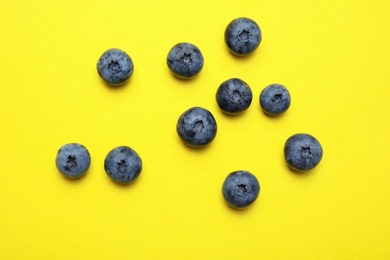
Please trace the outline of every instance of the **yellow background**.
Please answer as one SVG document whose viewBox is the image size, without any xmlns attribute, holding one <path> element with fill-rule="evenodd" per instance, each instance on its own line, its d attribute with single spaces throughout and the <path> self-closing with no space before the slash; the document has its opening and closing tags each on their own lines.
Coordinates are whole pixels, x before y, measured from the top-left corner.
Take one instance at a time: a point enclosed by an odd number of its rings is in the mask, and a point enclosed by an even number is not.
<svg viewBox="0 0 390 260">
<path fill-rule="evenodd" d="M 390 2 L 383 0 L 331 0 L 239 1 L 235 0 L 163 1 L 56 1 L 39 0 L 35 1 L 1 1 L 0 12 L 0 87 L 1 167 L 0 190 L 0 259 L 390 259 L 390 187 L 389 59 L 390 33 Z M 213 112 L 218 124 L 218 134 L 206 149 L 191 149 L 182 144 L 175 129 L 178 116 L 191 106 L 202 106 Z M 318 167 L 304 175 L 289 171 L 283 159 L 283 144 L 288 137 L 299 132 L 309 133 L 318 138 L 324 148 L 324 156 Z M 262 28 L 263 40 L 258 50 L 249 57 L 237 58 L 231 55 L 224 44 L 223 35 L 226 25 L 233 19 L 242 16 L 253 18 Z M 227 174 L 238 169 L 249 170 L 257 176 L 261 185 L 260 197 L 251 207 L 240 211 L 229 208 L 223 200 L 221 186 Z M 127 186 L 116 185 L 105 174 L 103 164 L 106 153 L 117 145 L 128 145 L 138 152 L 144 163 L 143 171 L 135 183 Z M 135 67 L 131 80 L 124 87 L 111 88 L 103 83 L 96 72 L 96 61 L 105 50 L 114 47 L 122 49 L 132 57 Z M 172 45 L 183 41 L 194 43 L 201 49 L 205 59 L 204 68 L 195 79 L 178 81 L 166 67 L 166 56 Z M 231 77 L 240 77 L 252 87 L 253 101 L 249 109 L 239 116 L 227 116 L 220 111 L 214 98 L 220 83 Z M 68 180 L 58 173 L 54 161 L 58 148 L 68 142 L 79 142 L 87 147 L 92 157 L 92 164 L 86 176 L 78 180 Z M 292 104 L 286 114 L 275 118 L 267 116 L 261 111 L 258 100 L 261 90 L 270 83 L 283 83 L 291 92 Z"/>
</svg>

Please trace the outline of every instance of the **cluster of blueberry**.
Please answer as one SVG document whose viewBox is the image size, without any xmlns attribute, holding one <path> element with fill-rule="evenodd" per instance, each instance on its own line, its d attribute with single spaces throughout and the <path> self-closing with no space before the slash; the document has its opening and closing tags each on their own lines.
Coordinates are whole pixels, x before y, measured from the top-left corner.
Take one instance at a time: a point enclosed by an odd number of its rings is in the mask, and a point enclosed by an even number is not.
<svg viewBox="0 0 390 260">
<path fill-rule="evenodd" d="M 202 147 L 208 144 L 215 138 L 217 131 L 216 121 L 211 112 L 201 107 L 192 107 L 180 115 L 176 127 L 177 132 L 182 141 L 190 147 Z M 318 165 L 323 155 L 322 147 L 316 138 L 308 134 L 295 134 L 286 141 L 284 148 L 284 155 L 288 166 L 297 171 L 307 171 Z M 225 43 L 232 54 L 240 56 L 248 55 L 257 49 L 262 39 L 262 33 L 256 22 L 248 18 L 237 18 L 230 22 L 225 31 Z M 231 206 L 237 208 L 245 208 L 256 200 L 260 191 L 260 185 L 255 175 L 247 171 L 236 171 L 229 174 L 223 183 L 222 191 L 225 201 Z M 121 146 L 113 149 L 107 154 L 104 165 L 106 173 L 113 181 L 123 184 L 131 183 L 138 177 L 142 169 L 142 161 L 136 152 L 128 146 Z M 190 43 L 182 42 L 173 46 L 167 55 L 167 64 L 172 73 L 179 78 L 188 79 L 197 75 L 203 68 L 204 60 L 201 52 L 198 47 Z M 97 64 L 97 71 L 101 78 L 109 85 L 121 85 L 128 81 L 133 73 L 134 65 L 129 55 L 120 49 L 110 49 L 102 54 Z M 239 78 L 232 78 L 222 83 L 219 87 L 216 94 L 216 101 L 223 112 L 234 115 L 241 113 L 249 107 L 252 101 L 252 92 L 248 84 Z M 81 177 L 89 168 L 91 160 L 88 150 L 80 144 L 72 143 L 63 146 L 59 149 L 56 160 L 57 169 L 65 176 L 71 178 Z M 260 105 L 265 113 L 274 116 L 284 113 L 290 107 L 291 97 L 285 86 L 278 84 L 272 84 L 263 89 L 259 98 Z"/>
<path fill-rule="evenodd" d="M 142 161 L 139 155 L 131 148 L 127 146 L 118 146 L 110 151 L 106 156 L 104 166 L 107 175 L 114 181 L 121 184 L 127 184 L 133 182 L 140 175 L 142 168 Z M 75 179 L 84 175 L 87 171 L 91 163 L 91 157 L 85 146 L 77 143 L 70 143 L 62 146 L 58 151 L 56 158 L 56 166 L 60 173 L 69 178 Z"/>
</svg>

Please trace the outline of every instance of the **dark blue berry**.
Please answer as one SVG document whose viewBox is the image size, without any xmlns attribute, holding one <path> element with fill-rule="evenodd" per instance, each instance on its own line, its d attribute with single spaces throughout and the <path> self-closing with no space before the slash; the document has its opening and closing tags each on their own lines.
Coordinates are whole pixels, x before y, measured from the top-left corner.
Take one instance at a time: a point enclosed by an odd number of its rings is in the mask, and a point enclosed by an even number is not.
<svg viewBox="0 0 390 260">
<path fill-rule="evenodd" d="M 247 109 L 250 105 L 252 101 L 252 92 L 248 84 L 242 80 L 237 78 L 232 78 L 222 83 L 219 87 L 216 94 L 216 100 L 221 110 L 229 114 L 237 114 Z"/>
<path fill-rule="evenodd" d="M 107 155 L 105 159 L 104 166 L 106 172 L 109 177 L 114 181 L 121 184 L 128 184 L 136 180 L 140 174 L 142 170 L 142 161 L 138 154 L 131 148 L 127 146 L 120 146 L 111 150 Z"/>
<path fill-rule="evenodd" d="M 289 167 L 297 171 L 306 171 L 312 169 L 318 165 L 322 158 L 323 154 L 323 150 L 321 145 L 318 140 L 314 137 L 308 134 L 304 134 L 296 134 L 288 138 L 284 146 L 284 154 L 285 160 Z"/>
<path fill-rule="evenodd" d="M 184 43 L 179 43 L 173 46 L 169 52 L 167 58 L 167 64 L 172 73 L 176 76 L 180 78 L 185 78 L 183 79 L 191 78 L 198 74 L 202 70 L 204 63 L 204 59 L 201 52 L 198 47 L 190 43 L 182 42 Z"/>
<path fill-rule="evenodd" d="M 194 147 L 200 147 L 204 146 L 208 144 L 215 138 L 217 130 L 217 125 L 215 119 L 209 110 L 199 107 L 194 107 L 187 110 L 179 117 L 176 128 L 179 136 L 185 144 Z"/>
<path fill-rule="evenodd" d="M 291 98 L 289 92 L 285 86 L 278 84 L 271 84 L 264 89 L 261 93 L 259 99 L 260 105 L 264 112 L 270 115 L 278 115 L 284 113 L 290 106 L 291 102 Z"/>
<path fill-rule="evenodd" d="M 127 82 L 133 73 L 134 67 L 133 63 L 129 55 L 120 49 L 113 48 L 108 50 L 103 53 L 98 61 L 97 66 L 97 71 L 100 76 L 107 84 L 112 85 L 121 85 Z"/>
<path fill-rule="evenodd" d="M 62 146 L 58 151 L 56 158 L 56 166 L 60 173 L 69 178 L 78 178 L 82 176 L 86 173 L 90 166 L 91 162 L 91 158 L 89 153 L 87 149 L 83 145 L 76 143 L 70 143 Z"/>
<path fill-rule="evenodd" d="M 224 34 L 225 42 L 229 49 L 232 53 L 239 56 L 243 56 L 248 55 L 257 49 L 261 42 L 262 34 L 260 28 L 256 22 L 251 19 L 247 18 L 237 18 L 229 23 L 226 29 Z"/>
<path fill-rule="evenodd" d="M 260 185 L 255 175 L 247 171 L 241 171 L 236 171 L 229 174 L 226 178 L 223 184 L 222 189 L 222 193 L 225 200 L 229 205 L 235 208 L 244 208 L 250 205 L 256 200 L 259 195 L 260 191 Z"/>
</svg>

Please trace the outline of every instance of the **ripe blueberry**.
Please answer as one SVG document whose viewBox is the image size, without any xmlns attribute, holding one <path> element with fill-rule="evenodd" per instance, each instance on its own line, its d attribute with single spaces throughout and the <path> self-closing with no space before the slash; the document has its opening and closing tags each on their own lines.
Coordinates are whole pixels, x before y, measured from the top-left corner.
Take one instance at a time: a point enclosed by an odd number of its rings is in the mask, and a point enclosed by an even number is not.
<svg viewBox="0 0 390 260">
<path fill-rule="evenodd" d="M 229 205 L 235 208 L 244 208 L 252 204 L 257 198 L 260 192 L 260 185 L 255 175 L 247 171 L 241 171 L 236 171 L 229 174 L 226 178 L 223 184 L 222 189 L 222 193 L 225 200 Z"/>
<path fill-rule="evenodd" d="M 109 49 L 103 53 L 98 61 L 97 66 L 97 71 L 100 76 L 107 84 L 112 85 L 121 85 L 127 82 L 133 73 L 134 67 L 133 63 L 129 55 L 120 49 L 113 48 Z"/>
<path fill-rule="evenodd" d="M 259 99 L 260 105 L 264 112 L 270 115 L 278 115 L 284 113 L 290 106 L 291 102 L 291 98 L 289 92 L 285 86 L 278 84 L 271 84 L 264 89 L 261 93 Z"/>
<path fill-rule="evenodd" d="M 62 146 L 58 151 L 56 158 L 56 166 L 60 173 L 66 177 L 75 179 L 80 177 L 84 175 L 87 171 L 90 166 L 91 162 L 91 158 L 89 153 L 87 149 L 83 145 L 76 143 L 70 143 Z"/>
<path fill-rule="evenodd" d="M 317 166 L 322 158 L 323 154 L 322 146 L 316 138 L 308 134 L 296 134 L 288 138 L 284 146 L 284 154 L 285 160 L 289 167 L 297 171 L 306 171 L 311 169 Z"/>
<path fill-rule="evenodd" d="M 216 96 L 216 100 L 219 106 L 225 113 L 232 114 L 237 114 L 247 109 L 250 105 L 252 101 L 252 92 L 248 84 L 242 80 L 237 78 L 231 78 L 220 85 L 217 91 Z"/>
<path fill-rule="evenodd" d="M 193 77 L 199 73 L 203 67 L 204 63 L 204 59 L 201 52 L 198 47 L 190 43 L 183 42 L 177 44 L 172 47 L 168 54 L 167 59 L 167 64 L 172 73 L 176 76 L 180 78 L 184 78 L 185 79 Z"/>
<path fill-rule="evenodd" d="M 176 128 L 179 136 L 185 144 L 194 147 L 200 147 L 204 146 L 208 144 L 215 138 L 217 130 L 217 125 L 215 119 L 209 110 L 199 107 L 192 107 L 181 114 L 178 120 Z"/>
<path fill-rule="evenodd" d="M 110 151 L 107 155 L 105 159 L 104 166 L 106 172 L 109 177 L 114 181 L 121 184 L 128 184 L 136 180 L 136 179 L 140 174 L 142 170 L 142 161 L 138 154 L 131 148 L 127 146 L 118 146 Z"/>
<path fill-rule="evenodd" d="M 251 19 L 247 18 L 237 18 L 230 22 L 225 30 L 224 38 L 227 46 L 230 51 L 234 54 L 240 56 L 244 56 L 248 55 L 257 49 L 260 44 L 262 38 L 262 34 L 260 28 L 256 22 Z"/>
</svg>

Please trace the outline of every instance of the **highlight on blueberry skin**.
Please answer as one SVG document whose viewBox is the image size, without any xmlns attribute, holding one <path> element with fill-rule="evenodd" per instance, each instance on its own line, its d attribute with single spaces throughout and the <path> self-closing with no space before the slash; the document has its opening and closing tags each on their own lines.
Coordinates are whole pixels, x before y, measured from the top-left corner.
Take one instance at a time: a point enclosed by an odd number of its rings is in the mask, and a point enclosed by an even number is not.
<svg viewBox="0 0 390 260">
<path fill-rule="evenodd" d="M 109 178 L 115 182 L 121 184 L 128 184 L 134 182 L 139 176 L 142 170 L 142 161 L 140 157 L 135 150 L 127 146 L 118 146 L 110 151 L 107 155 L 105 159 L 104 166 L 105 171 Z"/>
<path fill-rule="evenodd" d="M 172 47 L 168 54 L 167 59 L 167 63 L 168 67 L 173 74 L 178 77 L 183 79 L 187 79 L 191 78 L 195 76 L 202 70 L 204 63 L 204 59 L 202 54 L 199 48 L 193 44 L 185 42 L 176 44 Z"/>
<path fill-rule="evenodd" d="M 316 138 L 309 134 L 301 133 L 290 136 L 285 143 L 284 148 L 284 154 L 285 160 L 288 166 L 292 169 L 296 171 L 303 172 L 310 170 L 316 167 L 320 162 L 323 156 L 323 151 L 322 147 L 320 143 Z"/>
<path fill-rule="evenodd" d="M 266 114 L 274 116 L 279 115 L 287 111 L 291 104 L 291 98 L 290 94 L 288 90 L 284 85 L 278 84 L 271 84 L 262 90 L 259 99 L 260 105 L 262 109 Z"/>
<path fill-rule="evenodd" d="M 245 17 L 241 17 L 233 20 L 228 25 L 225 30 L 224 39 L 227 46 L 231 53 L 235 55 L 241 56 L 245 56 L 250 54 L 256 50 L 259 46 L 261 42 L 262 38 L 262 33 L 260 28 L 257 23 L 253 20 Z"/>
<path fill-rule="evenodd" d="M 134 70 L 134 65 L 129 55 L 125 52 L 119 49 L 113 48 L 107 50 L 102 54 L 97 63 L 97 70 L 100 77 L 109 85 L 116 86 L 121 85 L 127 82 L 132 75 Z"/>
<path fill-rule="evenodd" d="M 218 105 L 222 111 L 228 114 L 235 115 L 240 113 L 246 110 L 250 105 L 252 101 L 252 92 L 248 84 L 242 80 L 237 78 L 232 78 L 223 82 L 219 87 L 216 94 L 216 100 Z"/>
<path fill-rule="evenodd" d="M 260 191 L 260 185 L 258 180 L 255 175 L 247 171 L 241 170 L 232 172 L 227 176 L 223 184 L 222 189 L 222 193 L 224 198 L 228 205 L 232 207 L 240 209 L 245 208 L 251 205 L 258 198 Z"/>
<path fill-rule="evenodd" d="M 91 162 L 91 158 L 89 153 L 85 146 L 78 143 L 69 143 L 62 146 L 58 151 L 56 157 L 55 163 L 58 170 L 63 176 L 73 179 L 79 178 L 85 175 L 90 166 Z"/>
<path fill-rule="evenodd" d="M 217 126 L 216 121 L 214 117 L 211 112 L 204 108 L 200 107 L 192 107 L 181 114 L 177 122 L 176 129 L 179 136 L 184 143 L 189 146 L 194 147 L 203 147 L 207 145 L 212 142 L 216 135 L 217 131 Z"/>
</svg>

